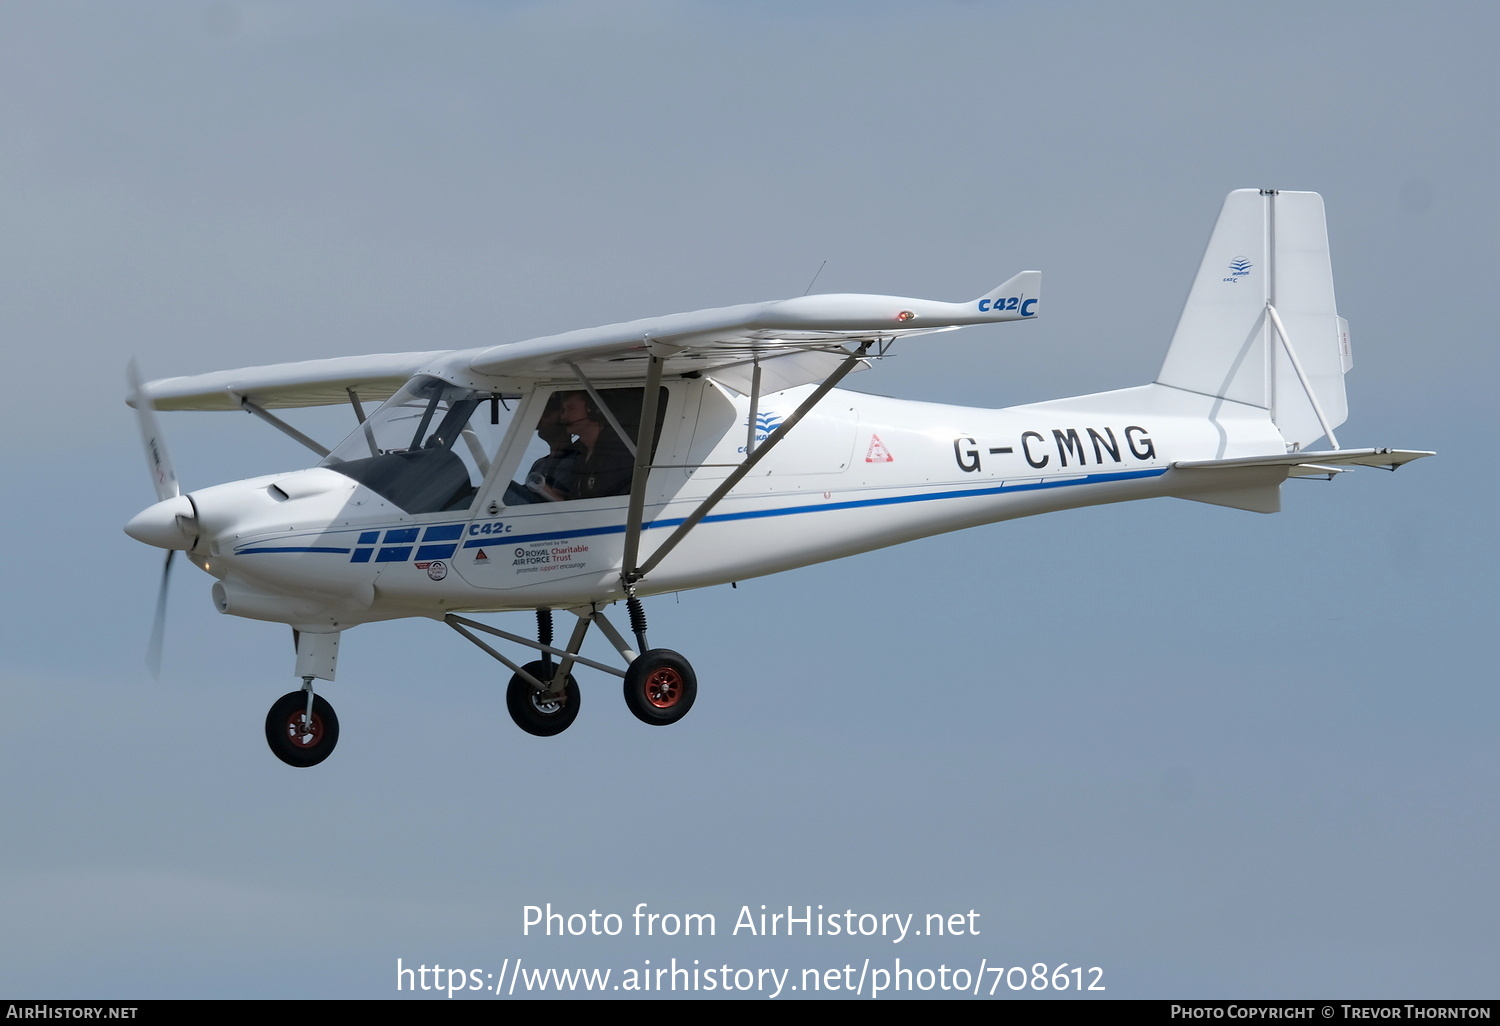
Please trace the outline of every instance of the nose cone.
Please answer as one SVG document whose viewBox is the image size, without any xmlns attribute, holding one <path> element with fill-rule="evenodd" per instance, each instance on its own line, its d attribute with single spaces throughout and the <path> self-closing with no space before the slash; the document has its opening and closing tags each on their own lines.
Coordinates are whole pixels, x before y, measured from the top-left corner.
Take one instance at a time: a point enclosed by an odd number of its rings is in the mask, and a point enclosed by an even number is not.
<svg viewBox="0 0 1500 1026">
<path fill-rule="evenodd" d="M 160 502 L 140 512 L 126 524 L 124 530 L 131 537 L 146 544 L 166 549 L 190 550 L 197 541 L 198 531 L 195 513 L 192 503 L 186 495 L 179 495 Z"/>
</svg>

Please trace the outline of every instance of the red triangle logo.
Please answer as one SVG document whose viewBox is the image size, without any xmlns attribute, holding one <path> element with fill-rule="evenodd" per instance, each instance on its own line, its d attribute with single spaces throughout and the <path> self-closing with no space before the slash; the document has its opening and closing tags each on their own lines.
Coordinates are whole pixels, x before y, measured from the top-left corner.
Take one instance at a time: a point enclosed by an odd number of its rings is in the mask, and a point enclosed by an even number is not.
<svg viewBox="0 0 1500 1026">
<path fill-rule="evenodd" d="M 894 457 L 881 441 L 877 435 L 872 434 L 871 441 L 865 457 L 865 462 L 894 462 Z"/>
</svg>

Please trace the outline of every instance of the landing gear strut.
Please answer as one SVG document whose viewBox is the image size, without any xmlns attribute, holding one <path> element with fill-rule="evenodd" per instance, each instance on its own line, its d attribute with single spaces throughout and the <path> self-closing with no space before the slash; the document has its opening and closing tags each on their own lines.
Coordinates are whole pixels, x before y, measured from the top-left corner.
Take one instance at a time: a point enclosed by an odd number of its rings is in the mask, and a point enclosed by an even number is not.
<svg viewBox="0 0 1500 1026">
<path fill-rule="evenodd" d="M 570 610 L 579 618 L 565 648 L 553 648 L 551 610 L 538 610 L 538 640 L 533 641 L 456 614 L 445 616 L 445 622 L 461 635 L 514 672 L 507 687 L 507 709 L 520 729 L 537 736 L 554 736 L 569 728 L 578 714 L 581 694 L 571 672 L 575 663 L 623 678 L 626 705 L 639 720 L 654 725 L 674 724 L 689 711 L 696 697 L 696 676 L 687 660 L 675 651 L 651 648 L 640 655 L 595 605 Z M 578 654 L 590 624 L 596 624 L 628 665 L 624 671 Z M 476 634 L 476 630 L 541 652 L 544 658 L 519 666 Z M 645 617 L 633 595 L 629 599 L 631 625 L 638 647 L 645 649 Z"/>
<path fill-rule="evenodd" d="M 305 768 L 319 764 L 332 753 L 339 736 L 339 722 L 330 703 L 314 693 L 314 679 L 333 681 L 336 669 L 340 634 L 336 632 L 320 632 L 293 628 L 293 637 L 296 650 L 296 672 L 303 682 L 302 689 L 287 694 L 275 702 L 267 715 L 265 727 L 267 742 L 278 759 L 291 766 Z"/>
</svg>

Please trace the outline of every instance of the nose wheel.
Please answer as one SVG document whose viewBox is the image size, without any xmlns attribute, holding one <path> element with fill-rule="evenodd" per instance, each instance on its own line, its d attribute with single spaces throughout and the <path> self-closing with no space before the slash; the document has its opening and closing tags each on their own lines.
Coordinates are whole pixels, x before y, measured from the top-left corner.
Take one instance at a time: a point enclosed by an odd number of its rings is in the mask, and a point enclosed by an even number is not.
<svg viewBox="0 0 1500 1026">
<path fill-rule="evenodd" d="M 565 686 L 560 695 L 539 688 L 519 673 L 512 677 L 507 690 L 507 708 L 514 722 L 524 731 L 536 736 L 555 736 L 568 728 L 577 717 L 580 705 L 580 691 L 571 673 L 567 674 Z M 521 669 L 544 683 L 550 681 L 557 669 L 556 664 L 539 660 L 527 664 Z"/>
<path fill-rule="evenodd" d="M 677 652 L 665 649 L 653 649 L 645 652 L 632 661 L 626 671 L 623 690 L 627 707 L 640 721 L 653 725 L 667 725 L 677 722 L 690 710 L 696 697 L 696 675 L 687 660 Z"/>
<path fill-rule="evenodd" d="M 337 717 L 330 703 L 320 696 L 313 697 L 309 716 L 307 691 L 301 690 L 283 695 L 271 708 L 266 718 L 266 739 L 273 753 L 282 761 L 294 767 L 305 768 L 319 764 L 331 754 L 337 742 L 339 729 Z"/>
</svg>

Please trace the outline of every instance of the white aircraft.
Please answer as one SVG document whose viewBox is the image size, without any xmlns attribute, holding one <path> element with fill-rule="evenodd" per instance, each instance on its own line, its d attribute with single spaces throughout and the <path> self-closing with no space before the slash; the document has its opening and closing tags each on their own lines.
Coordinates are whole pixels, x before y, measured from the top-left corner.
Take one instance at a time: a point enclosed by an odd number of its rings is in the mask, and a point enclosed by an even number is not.
<svg viewBox="0 0 1500 1026">
<path fill-rule="evenodd" d="M 158 660 L 167 577 L 176 550 L 213 577 L 218 611 L 292 626 L 301 686 L 272 705 L 265 731 L 274 754 L 295 767 L 321 763 L 337 743 L 338 719 L 312 682 L 334 680 L 341 632 L 360 624 L 402 617 L 437 618 L 512 670 L 506 705 L 522 730 L 547 737 L 568 728 L 581 708 L 575 665 L 623 677 L 626 705 L 646 724 L 673 724 L 693 706 L 697 678 L 681 654 L 649 645 L 641 597 L 738 581 L 975 525 L 1087 505 L 1169 496 L 1266 513 L 1279 510 L 1280 486 L 1288 477 L 1332 477 L 1357 465 L 1395 468 L 1430 452 L 1340 447 L 1333 431 L 1347 417 L 1343 377 L 1351 365 L 1347 325 L 1335 308 L 1322 199 L 1316 193 L 1239 190 L 1227 197 L 1160 372 L 1150 385 L 997 410 L 926 404 L 835 389 L 902 338 L 974 324 L 1035 319 L 1041 274 L 1029 270 L 965 304 L 869 295 L 818 295 L 659 317 L 476 349 L 356 356 L 140 382 L 132 364 L 132 391 L 159 500 L 126 524 L 130 537 L 167 550 L 151 657 Z M 318 466 L 181 493 L 152 410 L 249 410 L 322 456 Z M 345 403 L 353 408 L 355 430 L 331 452 L 269 412 L 273 409 Z M 473 620 L 467 613 L 536 610 L 535 640 Z M 589 625 L 596 623 L 624 661 L 624 670 L 579 654 Z M 565 646 L 553 645 L 552 610 L 577 616 Z M 625 600 L 633 644 L 605 617 L 606 606 Z M 497 639 L 541 654 L 523 666 L 493 647 Z"/>
</svg>

